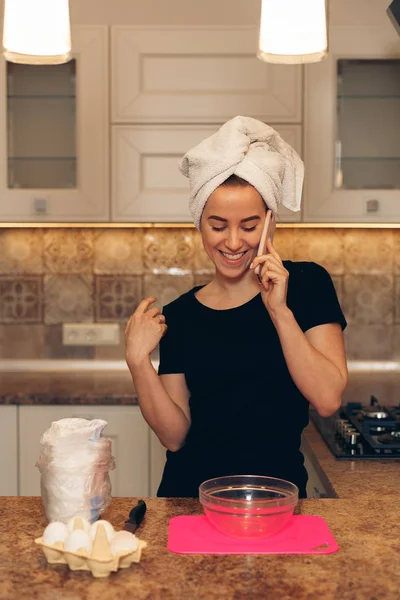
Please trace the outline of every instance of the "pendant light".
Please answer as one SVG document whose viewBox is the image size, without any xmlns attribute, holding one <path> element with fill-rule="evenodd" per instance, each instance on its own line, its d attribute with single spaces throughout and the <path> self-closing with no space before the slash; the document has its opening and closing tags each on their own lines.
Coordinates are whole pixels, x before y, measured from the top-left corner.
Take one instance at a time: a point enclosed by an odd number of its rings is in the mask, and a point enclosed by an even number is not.
<svg viewBox="0 0 400 600">
<path fill-rule="evenodd" d="M 259 46 L 257 57 L 266 62 L 288 64 L 297 64 L 317 62 L 323 59 L 327 54 L 327 25 L 325 0 L 262 0 Z"/>
<path fill-rule="evenodd" d="M 69 0 L 5 0 L 3 39 L 3 50 L 6 60 L 17 63 L 38 65 L 43 64 L 61 64 L 67 62 L 71 59 L 71 41 L 69 7 Z"/>
</svg>

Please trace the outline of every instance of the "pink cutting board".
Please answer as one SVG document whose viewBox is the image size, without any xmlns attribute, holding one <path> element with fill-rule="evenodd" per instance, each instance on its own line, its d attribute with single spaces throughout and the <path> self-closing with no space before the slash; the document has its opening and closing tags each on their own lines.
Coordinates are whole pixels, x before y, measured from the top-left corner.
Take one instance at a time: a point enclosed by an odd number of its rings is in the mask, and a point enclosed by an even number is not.
<svg viewBox="0 0 400 600">
<path fill-rule="evenodd" d="M 221 533 L 211 524 L 206 516 L 188 516 L 174 517 L 169 521 L 168 540 L 168 549 L 172 552 L 182 554 L 327 554 L 336 552 L 339 548 L 324 519 L 318 516 L 296 515 L 292 519 L 281 532 L 270 537 L 256 540 L 247 540 L 228 537 Z"/>
</svg>

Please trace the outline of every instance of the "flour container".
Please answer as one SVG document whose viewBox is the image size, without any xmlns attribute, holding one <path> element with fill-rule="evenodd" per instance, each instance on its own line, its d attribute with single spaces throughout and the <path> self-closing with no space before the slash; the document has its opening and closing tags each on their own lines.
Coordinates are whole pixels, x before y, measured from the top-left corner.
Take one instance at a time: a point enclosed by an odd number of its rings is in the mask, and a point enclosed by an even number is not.
<svg viewBox="0 0 400 600">
<path fill-rule="evenodd" d="M 78 418 L 66 418 L 52 423 L 49 429 L 45 431 L 41 439 L 41 451 L 36 464 L 41 474 L 41 494 L 46 515 L 49 521 L 60 521 L 66 523 L 74 516 L 80 516 L 92 522 L 96 521 L 111 502 L 111 485 L 109 472 L 116 467 L 111 451 L 111 440 L 101 434 L 108 423 L 99 419 L 89 420 Z"/>
</svg>

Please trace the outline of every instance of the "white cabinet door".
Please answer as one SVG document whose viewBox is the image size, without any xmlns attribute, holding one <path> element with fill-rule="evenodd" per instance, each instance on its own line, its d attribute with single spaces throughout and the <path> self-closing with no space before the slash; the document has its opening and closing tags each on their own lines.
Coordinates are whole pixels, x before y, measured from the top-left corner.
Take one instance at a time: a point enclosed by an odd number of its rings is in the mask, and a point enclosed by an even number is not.
<svg viewBox="0 0 400 600">
<path fill-rule="evenodd" d="M 149 431 L 138 406 L 21 406 L 20 412 L 19 459 L 20 457 L 19 482 L 20 496 L 40 495 L 40 474 L 35 464 L 40 452 L 40 440 L 42 435 L 52 422 L 67 417 L 74 417 L 91 419 L 98 418 L 106 420 L 108 424 L 104 431 L 104 435 L 112 439 L 112 453 L 115 458 L 116 469 L 110 472 L 112 487 L 112 496 L 119 497 L 147 496 L 149 492 L 149 467 L 148 463 L 149 447 Z"/>
<path fill-rule="evenodd" d="M 9 187 L 8 174 L 8 152 L 7 137 L 4 132 L 7 131 L 6 64 L 3 56 L 0 57 L 0 130 L 2 134 L 0 138 L 0 220 L 4 222 L 17 221 L 45 222 L 62 221 L 107 221 L 109 217 L 109 119 L 108 42 L 108 29 L 104 26 L 73 26 L 72 31 L 72 46 L 73 56 L 76 60 L 76 126 L 75 139 L 77 174 L 75 187 L 37 189 L 28 189 L 24 187 Z M 37 131 L 38 124 L 29 124 L 30 110 L 22 113 L 27 122 L 26 128 Z M 55 156 L 52 161 L 45 157 L 50 169 L 55 169 L 58 161 L 67 159 L 63 157 Z M 35 103 L 49 98 L 41 95 L 36 97 Z M 34 141 L 28 136 L 29 146 L 34 146 Z M 53 107 L 58 97 L 52 95 Z M 46 131 L 46 137 L 51 136 L 51 131 Z"/>
<path fill-rule="evenodd" d="M 399 38 L 388 18 L 387 27 L 334 27 L 330 28 L 329 54 L 326 60 L 306 67 L 305 78 L 304 151 L 306 169 L 304 203 L 304 220 L 308 222 L 398 222 L 400 213 L 399 205 L 400 189 L 350 189 L 334 188 L 335 160 L 335 148 L 337 125 L 337 59 L 377 59 L 400 58 L 400 49 Z M 375 213 L 367 212 L 369 200 L 377 200 L 379 208 Z M 398 124 L 398 117 L 394 126 Z"/>
<path fill-rule="evenodd" d="M 272 65 L 257 60 L 258 29 L 251 27 L 151 27 L 113 26 L 111 35 L 112 93 L 112 123 L 221 123 L 237 115 L 251 116 L 269 123 L 300 123 L 302 119 L 302 70 L 300 66 Z"/>
<path fill-rule="evenodd" d="M 217 130 L 219 126 L 195 125 L 191 126 L 179 125 L 137 125 L 113 126 L 112 139 L 112 217 L 113 221 L 148 222 L 191 222 L 189 210 L 189 182 L 179 171 L 178 164 L 181 157 L 193 146 Z M 274 125 L 274 128 L 302 155 L 301 125 Z M 283 208 L 280 212 L 280 221 L 300 221 L 300 213 L 295 213 Z"/>
<path fill-rule="evenodd" d="M 3 406 L 0 407 L 0 496 L 18 496 L 17 471 L 18 446 L 17 437 L 17 406 Z"/>
<path fill-rule="evenodd" d="M 306 490 L 308 498 L 330 498 L 337 497 L 323 472 L 319 466 L 317 461 L 311 449 L 309 449 L 307 444 L 304 442 L 300 449 L 304 457 L 304 465 L 307 471 L 308 475 L 307 489 Z"/>
<path fill-rule="evenodd" d="M 150 433 L 150 497 L 156 497 L 158 488 L 160 484 L 166 460 L 166 449 L 160 442 L 152 430 Z"/>
</svg>

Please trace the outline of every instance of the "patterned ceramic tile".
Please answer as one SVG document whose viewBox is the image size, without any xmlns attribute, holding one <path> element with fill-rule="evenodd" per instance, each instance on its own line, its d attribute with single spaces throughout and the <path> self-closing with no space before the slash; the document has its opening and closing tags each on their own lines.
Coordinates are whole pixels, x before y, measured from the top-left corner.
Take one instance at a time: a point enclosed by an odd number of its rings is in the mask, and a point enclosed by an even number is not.
<svg viewBox="0 0 400 600">
<path fill-rule="evenodd" d="M 193 231 L 194 247 L 194 272 L 198 274 L 209 273 L 215 273 L 215 267 L 213 263 L 210 259 L 205 251 L 203 246 L 201 233 L 198 230 Z"/>
<path fill-rule="evenodd" d="M 400 323 L 400 277 L 395 277 L 394 280 L 394 322 L 396 323 Z"/>
<path fill-rule="evenodd" d="M 356 401 L 367 404 L 370 400 L 370 396 L 373 395 L 381 401 L 385 405 L 391 405 L 398 404 L 398 390 L 396 385 L 393 385 L 394 374 L 391 380 L 385 372 L 370 374 L 353 372 L 349 378 L 347 386 L 343 394 L 342 401 L 342 405 L 346 405 L 347 403 Z"/>
<path fill-rule="evenodd" d="M 103 346 L 96 346 L 94 349 L 94 358 L 97 360 L 125 360 L 125 341 L 124 332 L 126 325 L 125 321 L 120 324 L 119 340 L 119 344 L 115 345 Z"/>
<path fill-rule="evenodd" d="M 379 275 L 375 276 L 365 275 L 344 275 L 344 312 L 349 323 L 366 325 L 377 324 L 391 324 L 393 321 L 393 314 L 394 310 L 393 301 L 393 275 Z"/>
<path fill-rule="evenodd" d="M 0 274 L 43 274 L 43 231 L 40 229 L 2 229 L 0 232 Z"/>
<path fill-rule="evenodd" d="M 108 229 L 96 231 L 94 239 L 94 272 L 97 274 L 142 274 L 143 270 L 143 259 L 142 255 L 143 245 L 143 231 L 139 229 Z"/>
<path fill-rule="evenodd" d="M 207 274 L 195 274 L 194 277 L 194 285 L 197 286 L 203 286 L 208 284 L 213 279 L 214 275 L 210 273 L 205 273 Z"/>
<path fill-rule="evenodd" d="M 144 238 L 144 264 L 146 272 L 150 272 L 156 274 L 160 273 L 178 275 L 192 272 L 194 265 L 194 243 L 192 230 L 178 229 L 154 229 L 145 233 Z"/>
<path fill-rule="evenodd" d="M 398 275 L 400 275 L 400 229 L 395 229 L 393 230 L 392 230 L 394 249 L 394 273 Z"/>
<path fill-rule="evenodd" d="M 93 267 L 93 231 L 89 229 L 49 229 L 44 231 L 44 259 L 46 272 L 54 274 L 88 274 L 92 273 Z"/>
<path fill-rule="evenodd" d="M 343 288 L 344 288 L 343 280 L 343 276 L 332 276 L 332 280 L 334 284 L 335 288 L 338 298 L 340 304 L 343 310 L 344 300 L 344 292 Z"/>
<path fill-rule="evenodd" d="M 393 328 L 393 346 L 392 359 L 395 360 L 400 360 L 400 325 L 395 325 Z M 399 402 L 398 397 L 398 392 L 396 389 L 396 393 L 397 399 L 396 404 L 400 403 Z"/>
<path fill-rule="evenodd" d="M 138 276 L 96 276 L 96 320 L 109 322 L 120 321 L 127 321 L 142 299 L 142 278 Z"/>
<path fill-rule="evenodd" d="M 0 322 L 5 323 L 38 323 L 42 321 L 42 282 L 40 276 L 26 276 L 22 277 L 0 277 Z"/>
<path fill-rule="evenodd" d="M 86 275 L 47 275 L 45 279 L 45 324 L 57 324 L 65 322 L 73 323 L 76 322 L 93 322 L 93 277 Z"/>
<path fill-rule="evenodd" d="M 389 325 L 363 325 L 356 324 L 348 326 L 344 332 L 347 360 L 386 360 L 392 358 L 393 336 L 393 327 Z"/>
<path fill-rule="evenodd" d="M 91 346 L 74 346 L 64 345 L 62 339 L 62 324 L 57 325 L 47 325 L 45 328 L 45 347 L 44 351 L 46 359 L 92 359 L 95 352 L 95 347 Z"/>
<path fill-rule="evenodd" d="M 347 274 L 363 274 L 368 275 L 384 273 L 392 273 L 393 268 L 394 242 L 393 234 L 391 230 L 385 230 L 371 229 L 367 230 L 357 229 L 344 231 L 344 246 L 345 268 Z"/>
<path fill-rule="evenodd" d="M 340 275 L 344 273 L 344 267 L 343 236 L 341 230 L 329 229 L 322 229 L 318 230 L 312 229 L 293 229 L 293 260 L 298 261 L 312 261 L 324 266 L 331 275 Z"/>
<path fill-rule="evenodd" d="M 278 227 L 276 230 L 273 243 L 275 248 L 280 256 L 282 260 L 293 260 L 294 238 L 294 229 L 286 229 Z"/>
<path fill-rule="evenodd" d="M 5 359 L 39 359 L 44 357 L 45 326 L 41 324 L 37 325 L 32 324 L 26 325 L 16 325 L 9 324 L 5 325 L 0 325 L 0 358 Z"/>
<path fill-rule="evenodd" d="M 171 302 L 194 287 L 194 279 L 193 275 L 183 275 L 181 276 L 165 275 L 156 276 L 152 275 L 146 275 L 144 279 L 144 297 L 152 296 L 157 298 L 156 305 L 160 308 Z"/>
</svg>

